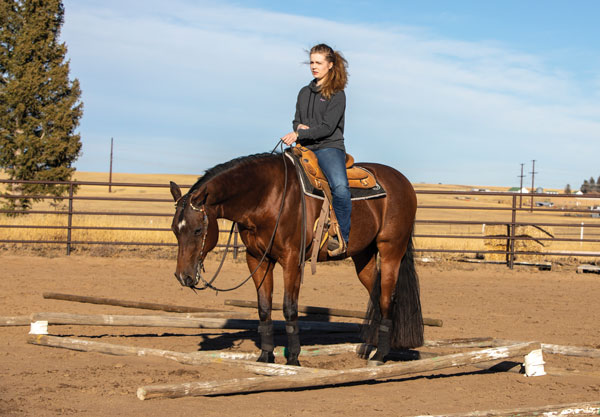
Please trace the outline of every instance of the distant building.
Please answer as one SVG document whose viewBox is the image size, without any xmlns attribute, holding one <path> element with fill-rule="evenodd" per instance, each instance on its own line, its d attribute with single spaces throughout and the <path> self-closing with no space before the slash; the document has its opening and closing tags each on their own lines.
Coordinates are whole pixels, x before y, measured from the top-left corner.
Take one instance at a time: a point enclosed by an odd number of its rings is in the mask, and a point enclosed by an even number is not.
<svg viewBox="0 0 600 417">
<path fill-rule="evenodd" d="M 528 189 L 524 187 L 523 188 L 515 187 L 511 187 L 513 188 L 509 188 L 508 192 L 521 193 L 529 193 L 529 191 Z"/>
</svg>

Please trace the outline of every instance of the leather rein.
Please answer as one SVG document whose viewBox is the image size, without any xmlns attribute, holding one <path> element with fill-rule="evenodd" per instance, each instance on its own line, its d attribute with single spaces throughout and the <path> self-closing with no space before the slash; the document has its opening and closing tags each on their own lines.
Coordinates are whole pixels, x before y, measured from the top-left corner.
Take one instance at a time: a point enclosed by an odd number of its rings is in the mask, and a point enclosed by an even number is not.
<svg viewBox="0 0 600 417">
<path fill-rule="evenodd" d="M 205 202 L 199 208 L 189 201 L 189 205 L 192 210 L 199 212 L 203 215 L 203 228 L 202 241 L 199 258 L 195 268 L 196 274 L 195 276 L 196 284 L 189 287 L 193 290 L 204 290 L 209 288 L 217 292 L 225 292 L 232 291 L 241 287 L 251 279 L 261 266 L 271 251 L 282 214 L 287 193 L 288 171 L 285 154 L 283 150 L 283 142 L 280 140 L 271 153 L 274 153 L 278 146 L 281 148 L 284 167 L 284 188 L 279 210 L 274 229 L 267 247 L 254 271 L 247 277 L 238 284 L 229 288 L 219 288 L 213 285 L 220 272 L 231 246 L 231 240 L 235 227 L 235 221 L 232 225 L 223 256 L 217 269 L 212 278 L 208 281 L 202 276 L 202 272 L 205 272 L 204 265 L 204 261 L 207 253 L 204 253 L 206 240 L 208 232 L 209 219 L 205 207 Z M 303 271 L 305 250 L 300 250 L 300 265 Z M 303 228 L 301 249 L 305 247 L 306 235 L 305 226 Z M 302 196 L 303 221 L 305 218 L 305 206 L 303 194 Z M 187 198 L 184 198 L 182 208 L 184 211 Z M 266 273 L 260 284 L 257 288 L 259 288 L 266 277 Z M 202 286 L 197 286 L 198 282 L 202 282 Z M 177 206 L 178 200 L 175 205 Z"/>
</svg>

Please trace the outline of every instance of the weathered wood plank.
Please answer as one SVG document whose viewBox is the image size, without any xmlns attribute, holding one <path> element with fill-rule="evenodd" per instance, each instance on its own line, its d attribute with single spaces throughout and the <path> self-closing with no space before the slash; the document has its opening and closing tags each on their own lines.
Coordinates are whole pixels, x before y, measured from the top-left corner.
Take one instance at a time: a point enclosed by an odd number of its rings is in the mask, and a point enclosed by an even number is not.
<svg viewBox="0 0 600 417">
<path fill-rule="evenodd" d="M 141 400 L 158 397 L 170 397 L 217 395 L 300 388 L 315 387 L 366 381 L 387 378 L 392 378 L 414 373 L 428 372 L 451 367 L 463 366 L 485 361 L 496 360 L 525 355 L 532 351 L 540 348 L 540 342 L 532 342 L 515 345 L 488 349 L 402 363 L 388 364 L 377 367 L 356 368 L 347 370 L 333 371 L 329 374 L 284 376 L 278 377 L 259 377 L 234 379 L 223 381 L 215 381 L 193 382 L 181 384 L 167 384 L 139 387 L 137 395 Z"/>
<path fill-rule="evenodd" d="M 263 363 L 239 359 L 226 358 L 212 355 L 203 355 L 199 352 L 185 353 L 167 350 L 120 345 L 75 338 L 61 337 L 42 335 L 28 335 L 27 342 L 31 344 L 87 352 L 93 352 L 121 356 L 154 356 L 176 361 L 183 364 L 192 365 L 204 365 L 212 363 L 241 367 L 252 372 L 262 375 L 278 376 L 285 375 L 328 373 L 329 371 L 312 368 Z"/>
<path fill-rule="evenodd" d="M 340 317 L 365 318 L 365 313 L 360 311 L 314 306 L 298 306 L 298 312 L 307 314 L 324 315 Z M 257 301 L 241 300 L 232 300 L 228 299 L 223 302 L 227 305 L 248 308 L 257 308 Z M 423 318 L 424 325 L 430 326 L 441 327 L 443 326 L 443 321 L 439 319 Z M 282 310 L 282 303 L 273 303 L 272 308 L 274 310 Z"/>
<path fill-rule="evenodd" d="M 571 346 L 551 344 L 542 343 L 542 350 L 544 353 L 565 355 L 566 356 L 586 357 L 593 358 L 600 358 L 600 349 L 584 347 Z M 493 346 L 499 346 L 508 344 L 521 343 L 519 342 L 510 340 L 502 339 L 494 339 Z"/>
<path fill-rule="evenodd" d="M 532 407 L 511 409 L 479 411 L 451 414 L 446 414 L 435 416 L 430 415 L 424 416 L 414 416 L 417 417 L 499 417 L 532 416 L 542 416 L 546 417 L 580 415 L 596 415 L 600 414 L 600 402 L 585 402 L 583 403 L 578 403 L 554 405 L 549 405 L 541 407 Z"/>
<path fill-rule="evenodd" d="M 258 327 L 258 320 L 211 318 L 190 318 L 165 315 L 161 316 L 139 315 L 88 315 L 52 312 L 32 313 L 32 321 L 46 320 L 51 325 L 81 325 L 114 326 L 156 327 L 194 328 L 217 329 L 231 329 L 254 330 Z M 320 332 L 356 332 L 360 329 L 357 323 L 339 323 L 298 321 L 298 325 L 301 331 Z M 285 321 L 274 321 L 274 330 L 281 332 L 285 330 Z"/>
<path fill-rule="evenodd" d="M 123 300 L 108 298 L 49 292 L 45 292 L 42 296 L 46 299 L 51 299 L 76 302 L 116 306 L 128 308 L 132 308 L 163 311 L 167 312 L 186 313 L 206 313 L 205 317 L 217 317 L 232 317 L 232 315 L 241 314 L 238 312 L 229 312 L 208 308 L 184 306 L 164 304 Z M 231 314 L 230 316 L 226 314 Z"/>
</svg>

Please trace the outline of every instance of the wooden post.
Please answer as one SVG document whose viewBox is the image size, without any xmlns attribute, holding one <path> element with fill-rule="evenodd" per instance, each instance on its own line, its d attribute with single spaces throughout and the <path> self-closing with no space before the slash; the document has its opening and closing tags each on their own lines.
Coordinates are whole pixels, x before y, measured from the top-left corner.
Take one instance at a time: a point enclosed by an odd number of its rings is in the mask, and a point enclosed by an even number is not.
<svg viewBox="0 0 600 417">
<path fill-rule="evenodd" d="M 111 136 L 110 160 L 109 175 L 109 187 L 108 192 L 111 193 L 112 189 L 112 178 L 113 158 L 113 139 Z"/>
<path fill-rule="evenodd" d="M 110 326 L 157 327 L 191 328 L 256 330 L 259 324 L 258 320 L 212 318 L 191 318 L 172 316 L 128 315 L 87 315 L 51 312 L 44 312 L 31 314 L 31 321 L 37 321 L 44 320 L 53 325 L 77 325 Z M 355 323 L 339 323 L 299 321 L 298 325 L 301 331 L 320 332 L 358 332 L 360 326 Z M 281 332 L 285 331 L 285 321 L 273 321 L 275 331 Z"/>
<path fill-rule="evenodd" d="M 266 391 L 334 385 L 367 381 L 385 378 L 392 378 L 414 373 L 427 372 L 452 367 L 469 365 L 475 363 L 526 355 L 533 350 L 540 349 L 540 342 L 530 342 L 521 344 L 445 356 L 422 360 L 371 367 L 334 371 L 328 374 L 244 378 L 218 381 L 195 382 L 180 384 L 168 384 L 139 387 L 136 394 L 140 400 L 158 397 L 164 397 L 175 398 L 185 396 L 217 395 Z"/>
<path fill-rule="evenodd" d="M 69 184 L 68 212 L 67 227 L 67 239 L 66 255 L 70 255 L 71 252 L 72 230 L 73 206 L 74 188 L 72 180 Z"/>
<path fill-rule="evenodd" d="M 365 318 L 365 313 L 360 311 L 312 306 L 298 306 L 298 312 L 309 314 L 334 316 L 339 317 Z M 241 300 L 225 300 L 224 304 L 233 306 L 249 308 L 257 308 L 257 301 Z M 424 325 L 442 327 L 443 321 L 439 319 L 423 318 Z M 274 310 L 282 310 L 282 303 L 273 303 L 272 308 Z"/>
</svg>

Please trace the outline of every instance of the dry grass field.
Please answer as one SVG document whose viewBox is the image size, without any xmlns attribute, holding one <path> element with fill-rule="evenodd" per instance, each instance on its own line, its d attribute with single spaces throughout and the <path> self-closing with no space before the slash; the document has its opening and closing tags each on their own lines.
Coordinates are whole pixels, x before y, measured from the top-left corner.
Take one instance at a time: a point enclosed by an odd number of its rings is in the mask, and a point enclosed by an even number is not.
<svg viewBox="0 0 600 417">
<path fill-rule="evenodd" d="M 113 184 L 110 194 L 107 186 L 81 185 L 73 203 L 74 212 L 99 213 L 112 213 L 117 215 L 91 214 L 77 214 L 72 217 L 72 240 L 76 242 L 131 242 L 175 244 L 174 235 L 169 231 L 173 209 L 173 203 L 167 185 L 169 181 L 174 181 L 183 186 L 191 186 L 198 177 L 191 175 L 157 174 L 128 174 L 114 173 L 112 183 L 162 184 L 166 187 L 133 187 Z M 493 195 L 484 192 L 474 195 L 429 194 L 423 192 L 440 191 L 471 191 L 474 186 L 437 184 L 413 184 L 418 193 L 419 209 L 417 214 L 416 247 L 440 250 L 465 250 L 469 251 L 502 250 L 504 239 L 491 240 L 484 237 L 504 234 L 505 226 L 495 226 L 489 224 L 511 222 L 513 197 Z M 531 197 L 516 197 L 516 204 L 524 209 L 517 212 L 516 221 L 534 224 L 557 223 L 569 223 L 574 227 L 542 226 L 543 231 L 522 234 L 536 238 L 553 236 L 574 241 L 555 241 L 545 240 L 521 242 L 523 246 L 517 246 L 517 250 L 528 250 L 546 252 L 600 252 L 600 243 L 579 241 L 583 227 L 583 239 L 600 239 L 600 218 L 592 218 L 589 214 L 573 213 L 560 210 L 579 208 L 600 204 L 600 199 L 586 199 L 574 197 L 560 198 L 550 196 L 546 197 L 536 197 L 535 201 L 551 201 L 555 204 L 552 211 L 529 211 Z M 67 226 L 67 216 L 63 214 L 31 214 L 26 216 L 8 217 L 0 215 L 0 225 L 23 226 L 55 226 L 55 230 L 26 227 L 14 228 L 0 227 L 0 240 L 30 240 L 54 242 L 65 242 L 66 230 L 57 228 Z M 47 200 L 35 204 L 33 209 L 49 211 L 66 211 L 69 205 L 66 200 L 53 201 Z M 75 176 L 76 181 L 93 182 L 108 182 L 108 173 L 77 172 Z M 556 260 L 557 256 L 545 256 L 527 257 L 523 254 L 520 260 Z M 453 222 L 463 221 L 475 222 L 479 224 L 428 224 L 427 220 Z M 449 254 L 432 253 L 427 256 L 451 258 L 464 257 L 462 253 Z M 102 245 L 76 245 L 75 250 L 92 249 L 98 251 Z M 87 229 L 96 227 L 133 228 L 137 230 L 105 230 Z M 495 192 L 506 191 L 506 188 L 476 186 Z M 222 221 L 221 228 L 226 231 L 229 227 L 228 221 Z M 125 213 L 145 213 L 153 215 L 133 216 Z M 53 247 L 64 248 L 64 243 L 59 245 L 47 244 L 49 248 Z M 224 231 L 221 237 L 221 243 L 225 243 L 227 235 Z M 133 199 L 153 199 L 162 201 L 137 201 Z M 472 239 L 460 239 L 455 236 L 472 236 Z M 448 237 L 440 238 L 431 235 L 443 235 Z M 144 230 L 140 229 L 166 229 L 162 230 Z M 445 208 L 427 208 L 432 206 Z M 563 260 L 569 256 L 560 256 Z M 107 198 L 113 200 L 97 200 Z"/>
</svg>

